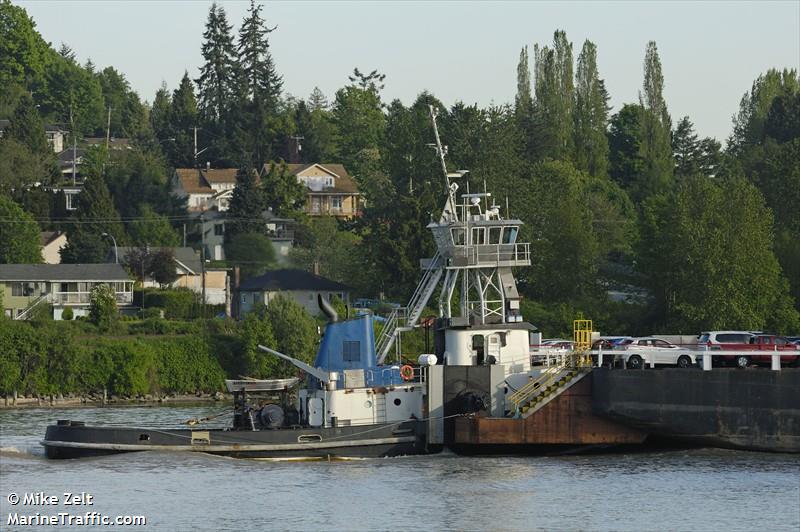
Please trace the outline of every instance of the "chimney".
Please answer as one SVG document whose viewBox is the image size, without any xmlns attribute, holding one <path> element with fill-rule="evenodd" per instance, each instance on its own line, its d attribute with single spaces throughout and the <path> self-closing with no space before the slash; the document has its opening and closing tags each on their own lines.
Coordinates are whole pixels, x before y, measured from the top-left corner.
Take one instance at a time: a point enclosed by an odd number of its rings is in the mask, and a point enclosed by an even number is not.
<svg viewBox="0 0 800 532">
<path fill-rule="evenodd" d="M 318 276 L 319 274 L 320 276 L 320 265 L 318 261 L 314 261 L 313 264 L 313 274 Z"/>
</svg>

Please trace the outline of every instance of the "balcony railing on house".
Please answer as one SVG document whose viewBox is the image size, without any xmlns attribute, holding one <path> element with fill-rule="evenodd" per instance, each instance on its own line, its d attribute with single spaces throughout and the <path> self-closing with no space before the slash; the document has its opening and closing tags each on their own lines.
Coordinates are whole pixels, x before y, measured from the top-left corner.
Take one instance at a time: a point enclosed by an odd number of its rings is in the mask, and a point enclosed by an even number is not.
<svg viewBox="0 0 800 532">
<path fill-rule="evenodd" d="M 52 303 L 59 305 L 88 305 L 90 302 L 91 292 L 54 292 L 52 295 Z M 115 292 L 115 297 L 117 304 L 131 304 L 133 300 L 133 292 Z"/>
</svg>

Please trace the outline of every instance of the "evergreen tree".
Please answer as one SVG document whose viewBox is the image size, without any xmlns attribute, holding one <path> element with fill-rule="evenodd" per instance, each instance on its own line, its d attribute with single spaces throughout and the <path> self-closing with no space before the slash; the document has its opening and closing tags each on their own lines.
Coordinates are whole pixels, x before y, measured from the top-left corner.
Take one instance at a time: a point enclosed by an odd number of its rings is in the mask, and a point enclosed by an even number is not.
<svg viewBox="0 0 800 532">
<path fill-rule="evenodd" d="M 35 155 L 42 155 L 51 154 L 53 150 L 49 147 L 46 136 L 43 123 L 31 97 L 24 93 L 17 106 L 9 125 L 4 132 L 3 138 L 13 139 L 25 146 Z"/>
<path fill-rule="evenodd" d="M 266 209 L 264 197 L 259 186 L 256 172 L 250 164 L 243 164 L 236 175 L 236 183 L 232 196 L 227 216 L 229 221 L 226 225 L 226 240 L 240 233 L 263 233 L 265 225 L 261 215 Z"/>
<path fill-rule="evenodd" d="M 578 58 L 576 78 L 575 103 L 575 131 L 576 167 L 596 177 L 603 177 L 607 175 L 609 148 L 606 133 L 608 118 L 608 97 L 603 82 L 599 77 L 597 66 L 597 51 L 593 42 L 586 40 Z"/>
<path fill-rule="evenodd" d="M 685 177 L 699 173 L 699 164 L 701 153 L 700 141 L 694 131 L 694 127 L 688 116 L 684 116 L 678 123 L 672 137 L 673 156 L 675 161 L 675 172 L 676 177 Z"/>
<path fill-rule="evenodd" d="M 171 96 L 168 91 L 166 83 L 162 82 L 161 86 L 157 91 L 154 98 L 150 112 L 150 123 L 157 139 L 163 144 L 162 148 L 166 148 L 166 142 L 171 142 L 170 135 L 172 134 L 170 125 L 171 103 Z"/>
<path fill-rule="evenodd" d="M 147 204 L 143 204 L 140 208 L 139 216 L 128 224 L 128 233 L 130 237 L 132 245 L 143 247 L 148 246 L 162 246 L 171 247 L 180 245 L 180 240 L 178 235 L 171 226 L 167 218 L 157 213 Z"/>
<path fill-rule="evenodd" d="M 326 111 L 329 107 L 329 103 L 325 95 L 319 88 L 315 86 L 308 100 L 308 107 L 311 112 L 318 111 Z"/>
<path fill-rule="evenodd" d="M 269 48 L 268 35 L 277 28 L 268 28 L 265 21 L 261 16 L 262 5 L 256 6 L 254 0 L 251 0 L 250 9 L 239 31 L 237 50 L 239 61 L 237 73 L 239 79 L 238 94 L 240 98 L 244 98 L 244 103 L 240 103 L 244 109 L 246 122 L 250 129 L 245 150 L 259 163 L 271 157 L 275 148 L 279 127 L 278 110 L 283 82 L 275 67 Z"/>
<path fill-rule="evenodd" d="M 608 135 L 609 151 L 609 174 L 612 179 L 630 193 L 639 175 L 643 172 L 644 164 L 641 153 L 641 114 L 639 106 L 631 104 L 625 104 L 610 120 Z"/>
<path fill-rule="evenodd" d="M 634 199 L 640 200 L 652 194 L 665 191 L 671 186 L 674 166 L 671 141 L 671 122 L 663 96 L 663 88 L 664 82 L 660 60 L 655 41 L 650 41 L 647 45 L 644 64 L 644 77 L 643 90 L 640 94 L 640 129 L 640 146 L 643 164 L 642 172 L 632 190 Z"/>
<path fill-rule="evenodd" d="M 194 167 L 197 163 L 194 154 L 194 136 L 193 128 L 198 126 L 198 120 L 197 105 L 192 82 L 186 71 L 178 88 L 174 91 L 169 111 L 170 138 L 175 140 L 164 144 L 172 167 Z"/>
<path fill-rule="evenodd" d="M 531 110 L 532 104 L 531 85 L 529 64 L 528 57 L 528 48 L 526 46 L 522 48 L 517 68 L 517 91 L 515 101 L 515 108 L 516 112 L 522 115 L 527 115 Z"/>
<path fill-rule="evenodd" d="M 82 191 L 77 197 L 78 205 L 73 223 L 67 229 L 68 244 L 60 251 L 62 262 L 67 263 L 94 263 L 105 262 L 110 250 L 113 246 L 111 239 L 103 236 L 103 232 L 115 238 L 118 245 L 125 245 L 126 235 L 108 189 L 101 175 L 93 172 L 86 180 Z"/>
<path fill-rule="evenodd" d="M 210 9 L 203 36 L 204 40 L 201 50 L 205 62 L 200 68 L 200 76 L 196 81 L 198 88 L 198 108 L 201 119 L 211 123 L 224 121 L 226 112 L 232 98 L 235 67 L 236 53 L 231 32 L 232 26 L 228 24 L 224 8 L 213 3 Z"/>
<path fill-rule="evenodd" d="M 32 217 L 10 198 L 0 195 L 0 264 L 33 263 L 43 262 L 40 248 L 39 227 Z"/>
</svg>

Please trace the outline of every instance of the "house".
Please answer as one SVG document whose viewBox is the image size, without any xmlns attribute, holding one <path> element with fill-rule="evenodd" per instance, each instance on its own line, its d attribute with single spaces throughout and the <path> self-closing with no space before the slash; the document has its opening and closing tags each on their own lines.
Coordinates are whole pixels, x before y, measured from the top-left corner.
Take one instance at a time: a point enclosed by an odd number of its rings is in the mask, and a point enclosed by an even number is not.
<svg viewBox="0 0 800 532">
<path fill-rule="evenodd" d="M 224 213 L 213 211 L 195 212 L 190 214 L 194 222 L 194 239 L 199 232 L 199 244 L 204 251 L 207 259 L 215 261 L 222 261 L 226 259 L 224 250 L 226 217 Z M 274 217 L 270 211 L 266 211 L 261 214 L 264 221 L 264 233 L 272 242 L 277 263 L 282 265 L 289 264 L 289 253 L 293 246 L 294 238 L 294 229 L 297 224 L 296 220 Z"/>
<path fill-rule="evenodd" d="M 61 152 L 64 148 L 64 142 L 67 132 L 61 129 L 59 126 L 46 124 L 44 128 L 48 143 L 55 153 Z M 0 138 L 2 138 L 4 130 L 10 125 L 10 120 L 4 119 L 0 121 Z"/>
<path fill-rule="evenodd" d="M 272 299 L 280 294 L 288 296 L 293 299 L 312 315 L 318 315 L 320 311 L 317 300 L 318 294 L 330 302 L 334 296 L 341 298 L 346 304 L 349 300 L 350 287 L 300 269 L 281 269 L 267 272 L 263 275 L 246 280 L 240 286 L 237 292 L 239 313 L 239 317 L 259 306 L 268 304 Z"/>
<path fill-rule="evenodd" d="M 236 175 L 239 170 L 234 168 L 218 169 L 213 169 L 208 166 L 204 168 L 179 168 L 175 170 L 172 180 L 172 193 L 177 197 L 187 199 L 187 207 L 190 212 L 200 212 L 213 210 L 223 212 L 228 210 L 233 190 L 236 184 Z"/>
<path fill-rule="evenodd" d="M 3 289 L 3 311 L 6 317 L 14 319 L 27 319 L 39 305 L 48 303 L 53 306 L 53 318 L 59 320 L 65 308 L 71 308 L 74 316 L 85 316 L 89 313 L 91 291 L 96 285 L 107 284 L 113 288 L 118 307 L 131 306 L 133 298 L 133 281 L 123 267 L 118 264 L 0 264 L 0 285 Z"/>
<path fill-rule="evenodd" d="M 61 261 L 60 253 L 61 249 L 65 247 L 67 243 L 67 238 L 66 233 L 57 231 L 40 232 L 40 238 L 42 257 L 44 262 L 48 264 L 59 264 Z"/>
<path fill-rule="evenodd" d="M 344 218 L 351 218 L 359 215 L 362 207 L 362 198 L 354 179 L 349 175 L 343 165 L 328 163 L 312 163 L 308 164 L 287 164 L 289 173 L 306 186 L 307 192 L 306 213 L 312 216 L 319 216 L 323 215 Z M 262 177 L 270 171 L 271 163 L 265 163 L 262 168 L 261 173 Z"/>
<path fill-rule="evenodd" d="M 203 284 L 205 280 L 206 304 L 225 304 L 228 299 L 228 288 L 227 269 L 204 269 L 200 253 L 189 247 L 173 247 L 171 248 L 148 248 L 152 251 L 167 249 L 171 250 L 175 263 L 176 273 L 179 277 L 169 286 L 173 288 L 186 288 L 198 294 L 203 294 Z M 139 249 L 132 247 L 118 247 L 117 251 L 119 262 L 126 265 L 128 256 L 132 251 Z M 151 279 L 145 279 L 144 287 L 160 287 L 158 283 Z M 107 258 L 107 262 L 115 262 L 115 257 L 113 249 Z"/>
</svg>

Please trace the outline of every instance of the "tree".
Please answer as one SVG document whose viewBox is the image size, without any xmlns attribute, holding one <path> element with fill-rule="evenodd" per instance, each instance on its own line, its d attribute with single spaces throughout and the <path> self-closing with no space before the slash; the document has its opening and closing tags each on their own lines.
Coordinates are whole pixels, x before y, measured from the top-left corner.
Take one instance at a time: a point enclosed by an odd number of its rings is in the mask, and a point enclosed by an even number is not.
<svg viewBox="0 0 800 532">
<path fill-rule="evenodd" d="M 37 182 L 45 182 L 51 173 L 50 159 L 33 153 L 28 147 L 12 138 L 5 137 L 0 139 L 0 194 L 17 196 L 21 191 Z"/>
<path fill-rule="evenodd" d="M 640 148 L 643 165 L 642 172 L 634 184 L 631 192 L 634 199 L 639 200 L 653 194 L 665 191 L 671 186 L 674 166 L 670 136 L 671 130 L 671 122 L 663 96 L 664 81 L 660 60 L 655 41 L 650 41 L 647 45 L 644 64 L 644 76 L 643 91 L 640 95 Z"/>
<path fill-rule="evenodd" d="M 230 265 L 237 265 L 241 267 L 242 277 L 248 278 L 260 275 L 274 266 L 275 262 L 275 252 L 271 241 L 263 233 L 240 233 L 231 237 L 226 241 L 225 250 L 227 261 Z"/>
<path fill-rule="evenodd" d="M 277 164 L 273 162 L 269 164 L 269 171 L 262 177 L 261 186 L 264 196 L 264 201 L 263 205 L 270 209 L 278 217 L 302 218 L 306 202 L 306 186 L 290 173 L 286 164 L 282 161 Z"/>
<path fill-rule="evenodd" d="M 91 169 L 92 164 L 89 160 L 89 175 L 86 180 L 82 192 L 77 196 L 78 205 L 75 216 L 74 221 L 67 230 L 68 244 L 60 251 L 62 262 L 69 263 L 93 263 L 104 262 L 110 249 L 111 243 L 110 238 L 102 236 L 103 232 L 113 236 L 119 245 L 124 245 L 126 238 L 124 229 L 114 205 L 109 191 L 103 178 L 99 172 L 99 168 Z M 98 149 L 86 156 L 98 156 L 99 160 L 95 163 L 102 168 L 101 163 L 103 149 Z"/>
<path fill-rule="evenodd" d="M 128 234 L 130 235 L 131 243 L 136 246 L 164 246 L 169 247 L 178 246 L 180 242 L 179 236 L 172 227 L 166 217 L 157 213 L 147 204 L 142 204 L 139 216 L 128 224 Z"/>
<path fill-rule="evenodd" d="M 256 6 L 254 0 L 251 0 L 250 9 L 240 28 L 237 49 L 238 57 L 239 98 L 245 100 L 240 103 L 245 109 L 245 122 L 248 128 L 246 152 L 256 161 L 260 162 L 271 158 L 279 127 L 277 114 L 283 82 L 275 67 L 269 48 L 268 35 L 277 28 L 268 28 L 265 21 L 261 16 L 262 5 Z"/>
<path fill-rule="evenodd" d="M 236 52 L 231 31 L 232 27 L 228 22 L 224 8 L 214 3 L 210 8 L 203 37 L 202 52 L 204 63 L 200 68 L 200 76 L 195 80 L 198 87 L 198 106 L 199 116 L 203 124 L 202 138 L 209 151 L 206 155 L 207 159 L 219 161 L 230 156 L 226 137 L 229 127 L 231 109 L 236 92 L 237 75 Z"/>
<path fill-rule="evenodd" d="M 0 195 L 0 263 L 5 264 L 30 263 L 42 263 L 39 233 L 39 225 L 20 206 L 8 197 Z"/>
<path fill-rule="evenodd" d="M 359 245 L 361 240 L 350 231 L 340 230 L 336 219 L 329 217 L 320 217 L 310 220 L 307 242 L 304 247 L 296 246 L 291 250 L 290 256 L 293 264 L 307 271 L 315 272 L 315 264 L 319 269 L 318 273 L 327 278 L 340 282 L 355 285 L 359 284 L 359 274 L 362 268 L 362 252 Z"/>
<path fill-rule="evenodd" d="M 178 275 L 174 255 L 170 248 L 157 248 L 151 254 L 149 262 L 149 272 L 153 279 L 163 287 L 172 283 L 178 279 Z"/>
<path fill-rule="evenodd" d="M 658 325 L 682 333 L 716 329 L 767 329 L 781 331 L 794 330 L 799 325 L 797 312 L 793 308 L 786 281 L 773 251 L 772 215 L 758 190 L 741 177 L 732 177 L 716 182 L 701 176 L 691 176 L 679 183 L 676 190 L 665 195 L 655 195 L 645 203 L 639 252 L 639 267 L 654 297 L 654 307 L 658 312 Z"/>
<path fill-rule="evenodd" d="M 693 125 L 688 116 L 684 116 L 678 123 L 672 137 L 673 155 L 675 162 L 675 175 L 678 177 L 685 177 L 699 173 L 700 145 L 697 135 L 694 132 Z"/>
<path fill-rule="evenodd" d="M 574 119 L 575 145 L 576 152 L 575 159 L 577 168 L 596 177 L 603 177 L 607 175 L 609 148 L 606 133 L 608 118 L 608 101 L 609 97 L 597 70 L 597 51 L 593 42 L 586 40 L 578 58 L 576 81 Z"/>
<path fill-rule="evenodd" d="M 24 94 L 17 105 L 14 115 L 11 120 L 9 125 L 3 133 L 3 138 L 15 139 L 29 149 L 32 153 L 37 155 L 52 154 L 52 150 L 49 146 L 46 137 L 43 123 L 38 113 L 30 96 Z"/>
<path fill-rule="evenodd" d="M 300 142 L 300 160 L 305 163 L 324 162 L 336 160 L 338 133 L 332 119 L 331 113 L 326 108 L 327 104 L 321 92 L 317 94 L 313 93 L 307 105 L 303 100 L 299 102 L 294 114 L 294 119 L 297 130 L 297 135 L 302 138 Z M 316 102 L 311 99 L 317 98 Z"/>
<path fill-rule="evenodd" d="M 107 331 L 111 330 L 118 318 L 116 299 L 114 291 L 108 284 L 96 284 L 92 289 L 90 295 L 89 321 L 93 323 L 102 331 Z"/>
<path fill-rule="evenodd" d="M 639 176 L 643 172 L 644 162 L 641 153 L 641 114 L 638 106 L 631 104 L 626 104 L 612 118 L 609 125 L 608 137 L 609 145 L 609 175 L 615 182 L 627 190 L 631 190 Z"/>
<path fill-rule="evenodd" d="M 165 144 L 170 163 L 174 167 L 194 167 L 197 163 L 194 154 L 193 128 L 198 126 L 198 119 L 197 104 L 192 83 L 186 71 L 178 88 L 174 91 L 169 109 L 170 138 L 175 139 Z"/>
<path fill-rule="evenodd" d="M 308 363 L 313 363 L 315 356 L 318 339 L 316 322 L 302 307 L 291 298 L 279 294 L 277 297 L 271 299 L 265 311 L 265 316 L 271 324 L 275 338 L 277 350 L 285 354 L 292 356 Z"/>
<path fill-rule="evenodd" d="M 375 78 L 369 81 L 357 77 L 360 73 L 358 69 L 354 69 L 354 79 L 359 79 L 359 83 L 353 83 L 337 91 L 332 111 L 334 123 L 339 133 L 339 153 L 343 164 L 358 176 L 359 170 L 356 163 L 359 154 L 362 150 L 378 148 L 382 145 L 384 132 L 386 127 L 386 119 L 382 110 L 382 104 L 379 91 L 382 86 L 375 83 Z"/>
<path fill-rule="evenodd" d="M 171 130 L 170 122 L 171 106 L 171 96 L 167 89 L 166 83 L 162 83 L 161 87 L 156 92 L 150 111 L 150 124 L 157 138 L 161 142 L 173 142 L 170 140 Z"/>
<path fill-rule="evenodd" d="M 248 164 L 243 164 L 236 175 L 236 184 L 234 188 L 227 216 L 228 220 L 226 227 L 226 239 L 242 233 L 263 233 L 265 223 L 261 215 L 266 209 L 264 196 L 259 185 L 255 170 Z"/>
<path fill-rule="evenodd" d="M 280 359 L 259 349 L 259 344 L 271 348 L 276 348 L 276 341 L 271 323 L 265 316 L 264 307 L 246 314 L 240 326 L 240 336 L 242 343 L 243 372 L 246 376 L 256 378 L 275 378 L 281 376 L 287 376 L 285 366 Z"/>
<path fill-rule="evenodd" d="M 3 0 L 0 4 L 0 87 L 7 87 L 14 83 L 23 85 L 28 81 L 41 75 L 44 70 L 49 47 L 35 29 L 35 23 L 27 14 L 24 8 L 13 5 L 9 0 Z"/>
<path fill-rule="evenodd" d="M 574 156 L 573 114 L 574 92 L 572 44 L 567 40 L 565 32 L 559 30 L 554 33 L 553 48 L 534 46 L 535 68 L 534 89 L 535 87 L 534 116 L 535 147 L 534 160 L 549 158 L 557 160 L 572 160 Z"/>
</svg>

